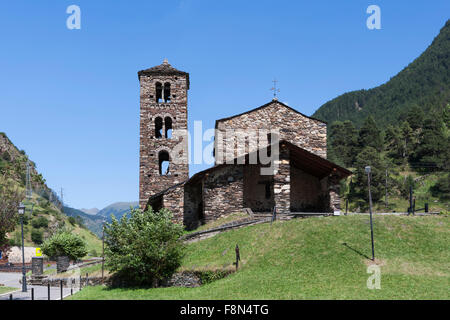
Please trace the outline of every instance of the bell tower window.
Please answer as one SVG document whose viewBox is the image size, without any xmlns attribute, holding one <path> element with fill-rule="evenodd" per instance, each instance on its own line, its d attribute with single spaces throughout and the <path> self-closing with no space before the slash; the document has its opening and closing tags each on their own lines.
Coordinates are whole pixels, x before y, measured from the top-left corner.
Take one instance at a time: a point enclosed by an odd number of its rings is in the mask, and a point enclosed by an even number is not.
<svg viewBox="0 0 450 320">
<path fill-rule="evenodd" d="M 158 155 L 159 169 L 159 174 L 162 175 L 169 175 L 170 173 L 170 162 L 169 153 L 166 151 L 160 151 Z"/>
<path fill-rule="evenodd" d="M 157 82 L 155 86 L 156 100 L 157 103 L 162 102 L 163 102 L 163 88 L 161 83 L 159 82 Z"/>
<path fill-rule="evenodd" d="M 164 101 L 165 102 L 167 103 L 171 101 L 171 84 L 167 82 L 164 85 L 163 89 Z"/>
<path fill-rule="evenodd" d="M 156 119 L 155 117 L 155 135 L 154 133 L 155 138 L 162 138 L 163 122 L 162 118 L 161 117 L 157 117 Z"/>
<path fill-rule="evenodd" d="M 172 137 L 172 133 L 173 129 L 172 124 L 172 119 L 169 117 L 165 117 L 164 121 L 165 129 L 165 136 L 167 139 L 171 139 Z"/>
</svg>

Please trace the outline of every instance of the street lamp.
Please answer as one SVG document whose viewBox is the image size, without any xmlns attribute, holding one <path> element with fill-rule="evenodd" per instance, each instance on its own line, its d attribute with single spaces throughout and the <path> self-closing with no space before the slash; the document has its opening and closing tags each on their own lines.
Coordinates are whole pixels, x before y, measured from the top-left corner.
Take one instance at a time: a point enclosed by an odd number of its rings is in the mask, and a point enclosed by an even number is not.
<svg viewBox="0 0 450 320">
<path fill-rule="evenodd" d="M 372 205 L 371 186 L 371 168 L 370 166 L 366 166 L 365 169 L 366 174 L 367 173 L 368 178 L 368 182 L 369 202 L 369 206 L 370 218 L 371 234 L 372 254 L 372 260 L 373 262 L 375 258 L 374 251 L 374 243 L 373 230 L 372 211 Z"/>
<path fill-rule="evenodd" d="M 19 205 L 18 209 L 18 213 L 20 217 L 21 222 L 22 242 L 22 272 L 23 276 L 22 281 L 22 292 L 27 292 L 26 275 L 25 268 L 25 264 L 24 245 L 24 240 L 23 223 L 23 219 L 25 212 L 25 207 L 23 203 L 21 202 Z"/>
</svg>

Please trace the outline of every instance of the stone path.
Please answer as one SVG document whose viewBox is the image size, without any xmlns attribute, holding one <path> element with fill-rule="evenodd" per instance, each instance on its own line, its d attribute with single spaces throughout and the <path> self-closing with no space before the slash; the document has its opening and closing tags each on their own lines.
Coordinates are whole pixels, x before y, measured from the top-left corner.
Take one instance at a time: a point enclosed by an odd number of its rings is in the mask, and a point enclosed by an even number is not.
<svg viewBox="0 0 450 320">
<path fill-rule="evenodd" d="M 10 300 L 10 294 L 12 294 L 14 300 L 31 300 L 31 288 L 34 288 L 34 300 L 48 300 L 48 286 L 37 286 L 27 285 L 28 292 L 21 292 L 22 285 L 19 281 L 22 277 L 22 273 L 0 273 L 0 283 L 1 283 L 8 287 L 13 287 L 18 288 L 18 291 L 10 293 L 0 295 L 0 300 Z M 59 287 L 50 287 L 50 300 L 60 300 L 61 293 Z M 71 288 L 63 288 L 63 297 L 68 297 L 71 293 Z M 79 291 L 79 288 L 74 288 L 73 293 Z"/>
</svg>

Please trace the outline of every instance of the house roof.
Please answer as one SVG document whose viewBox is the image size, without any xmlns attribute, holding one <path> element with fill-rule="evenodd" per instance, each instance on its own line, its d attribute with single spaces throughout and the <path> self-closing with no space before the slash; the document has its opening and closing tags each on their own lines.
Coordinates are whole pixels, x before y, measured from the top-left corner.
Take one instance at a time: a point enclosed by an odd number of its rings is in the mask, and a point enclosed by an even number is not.
<svg viewBox="0 0 450 320">
<path fill-rule="evenodd" d="M 167 59 L 164 59 L 163 63 L 160 65 L 149 68 L 138 72 L 139 79 L 141 75 L 175 75 L 186 76 L 187 82 L 187 88 L 188 90 L 190 85 L 189 78 L 189 73 L 173 68 L 168 62 Z"/>
<path fill-rule="evenodd" d="M 324 121 L 319 119 L 308 116 L 289 106 L 281 102 L 276 99 L 274 99 L 269 102 L 261 106 L 247 111 L 239 114 L 224 118 L 216 120 L 215 125 L 216 130 L 219 122 L 226 121 L 231 119 L 237 117 L 262 109 L 276 103 L 281 105 L 289 109 L 294 112 L 303 116 L 307 118 L 327 124 L 328 123 Z"/>
</svg>

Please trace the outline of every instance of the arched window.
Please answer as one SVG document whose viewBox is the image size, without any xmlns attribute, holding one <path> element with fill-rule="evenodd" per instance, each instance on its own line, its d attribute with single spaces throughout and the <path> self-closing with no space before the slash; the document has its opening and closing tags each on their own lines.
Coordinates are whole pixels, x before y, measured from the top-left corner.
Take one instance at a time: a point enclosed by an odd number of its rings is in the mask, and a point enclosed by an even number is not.
<svg viewBox="0 0 450 320">
<path fill-rule="evenodd" d="M 163 91 L 164 97 L 164 102 L 170 102 L 171 98 L 171 87 L 170 83 L 166 82 L 164 85 Z"/>
<path fill-rule="evenodd" d="M 155 120 L 155 138 L 162 138 L 163 123 L 163 119 L 160 117 L 156 117 Z"/>
<path fill-rule="evenodd" d="M 172 138 L 172 133 L 173 129 L 172 124 L 172 119 L 169 117 L 165 117 L 164 121 L 165 127 L 165 137 L 169 139 Z"/>
<path fill-rule="evenodd" d="M 160 151 L 158 155 L 159 167 L 159 174 L 162 175 L 169 175 L 170 173 L 170 164 L 169 153 L 166 151 Z"/>
<path fill-rule="evenodd" d="M 163 102 L 163 95 L 162 97 L 163 91 L 162 84 L 159 82 L 157 82 L 155 86 L 156 100 L 157 104 L 159 102 Z"/>
</svg>

